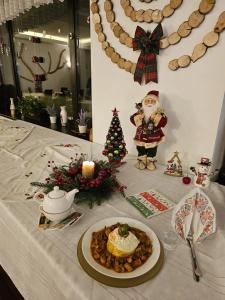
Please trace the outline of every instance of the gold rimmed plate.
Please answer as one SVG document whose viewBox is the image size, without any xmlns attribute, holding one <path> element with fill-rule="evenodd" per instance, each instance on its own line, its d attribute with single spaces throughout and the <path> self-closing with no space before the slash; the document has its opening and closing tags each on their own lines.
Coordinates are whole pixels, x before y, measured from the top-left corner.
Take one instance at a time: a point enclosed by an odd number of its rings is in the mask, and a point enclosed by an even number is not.
<svg viewBox="0 0 225 300">
<path fill-rule="evenodd" d="M 84 270 L 92 277 L 96 280 L 111 286 L 126 287 L 137 285 L 146 281 L 150 279 L 158 273 L 162 266 L 163 262 L 164 254 L 163 249 L 155 233 L 148 226 L 141 222 L 137 220 L 131 218 L 123 217 L 117 217 L 115 218 L 110 218 L 104 219 L 96 223 L 89 228 L 84 234 L 81 238 L 78 245 L 77 252 L 79 261 Z M 90 246 L 92 237 L 92 233 L 101 230 L 106 226 L 110 226 L 119 222 L 120 223 L 126 223 L 130 226 L 137 228 L 143 231 L 148 235 L 152 242 L 153 251 L 152 254 L 144 264 L 138 268 L 131 272 L 127 273 L 118 273 L 111 269 L 108 269 L 102 266 L 95 261 L 91 254 Z"/>
</svg>

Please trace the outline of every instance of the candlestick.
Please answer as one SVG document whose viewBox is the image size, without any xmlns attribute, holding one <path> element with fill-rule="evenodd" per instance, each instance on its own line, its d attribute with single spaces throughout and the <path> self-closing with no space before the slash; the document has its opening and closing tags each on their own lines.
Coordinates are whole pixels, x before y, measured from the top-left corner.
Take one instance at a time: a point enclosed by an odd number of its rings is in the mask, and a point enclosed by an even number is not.
<svg viewBox="0 0 225 300">
<path fill-rule="evenodd" d="M 82 165 L 82 176 L 88 178 L 92 178 L 94 177 L 94 173 L 95 163 L 91 161 L 84 161 Z"/>
</svg>

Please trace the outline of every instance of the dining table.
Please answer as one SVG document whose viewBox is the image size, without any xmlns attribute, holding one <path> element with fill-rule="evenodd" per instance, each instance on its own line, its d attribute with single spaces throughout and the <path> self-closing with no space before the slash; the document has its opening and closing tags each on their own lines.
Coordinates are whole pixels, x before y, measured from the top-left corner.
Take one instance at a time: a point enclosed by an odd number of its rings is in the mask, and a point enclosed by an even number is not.
<svg viewBox="0 0 225 300">
<path fill-rule="evenodd" d="M 44 230 L 39 228 L 40 208 L 40 203 L 34 196 L 36 189 L 29 183 L 44 181 L 49 174 L 48 162 L 53 160 L 56 165 L 68 164 L 73 156 L 84 154 L 88 160 L 96 160 L 107 159 L 102 155 L 103 145 L 88 141 L 20 120 L 11 120 L 1 117 L 0 124 L 0 264 L 10 277 L 24 299 L 37 300 L 62 300 L 66 299 L 89 300 L 133 299 L 138 300 L 225 300 L 225 187 L 213 181 L 204 191 L 211 200 L 216 212 L 216 232 L 200 242 L 195 244 L 196 255 L 203 275 L 198 282 L 193 279 L 190 249 L 187 242 L 179 239 L 173 249 L 169 250 L 164 244 L 165 234 L 173 230 L 171 225 L 172 209 L 164 213 L 146 219 L 121 193 L 115 192 L 99 205 L 95 204 L 91 209 L 86 202 L 75 205 L 76 210 L 83 214 L 78 222 L 62 230 Z M 77 254 L 77 246 L 82 235 L 90 226 L 104 219 L 114 217 L 127 217 L 140 221 L 154 231 L 164 247 L 164 262 L 159 272 L 153 278 L 139 285 L 125 288 L 109 286 L 99 282 L 88 275 L 80 265 Z M 157 163 L 157 169 L 153 171 L 146 170 L 139 170 L 135 168 L 136 156 L 128 153 L 122 165 L 118 167 L 116 175 L 120 183 L 126 187 L 125 195 L 132 195 L 152 189 L 156 190 L 172 201 L 177 203 L 194 188 L 193 180 L 190 184 L 184 184 L 181 177 L 168 176 L 164 174 L 166 166 Z"/>
</svg>

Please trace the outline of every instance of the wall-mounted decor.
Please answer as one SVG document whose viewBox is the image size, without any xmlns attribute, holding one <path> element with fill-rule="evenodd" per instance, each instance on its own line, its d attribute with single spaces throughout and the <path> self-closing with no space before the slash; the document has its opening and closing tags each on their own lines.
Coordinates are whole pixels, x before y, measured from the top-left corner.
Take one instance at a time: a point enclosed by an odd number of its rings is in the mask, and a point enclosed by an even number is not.
<svg viewBox="0 0 225 300">
<path fill-rule="evenodd" d="M 20 48 L 18 55 L 18 58 L 21 62 L 26 68 L 29 72 L 31 76 L 31 78 L 26 77 L 22 75 L 20 77 L 25 80 L 31 82 L 35 83 L 35 91 L 38 92 L 42 92 L 42 82 L 46 80 L 47 80 L 48 76 L 53 74 L 61 69 L 66 65 L 66 61 L 62 62 L 64 51 L 65 53 L 66 49 L 62 49 L 59 54 L 57 63 L 54 69 L 52 66 L 52 57 L 50 52 L 48 50 L 48 65 L 46 69 L 44 67 L 41 63 L 44 62 L 44 58 L 42 57 L 33 56 L 32 60 L 34 62 L 33 60 L 39 60 L 35 62 L 35 72 L 32 68 L 26 61 L 24 57 L 24 43 L 21 43 Z M 36 70 L 36 66 L 38 66 L 42 73 L 43 74 L 35 74 Z"/>
<path fill-rule="evenodd" d="M 35 63 L 44 63 L 44 57 L 33 56 L 32 58 L 32 62 Z"/>
<path fill-rule="evenodd" d="M 93 16 L 93 21 L 95 30 L 98 35 L 98 39 L 102 44 L 102 48 L 113 63 L 117 64 L 119 68 L 123 69 L 135 75 L 134 80 L 140 83 L 148 83 L 151 81 L 157 82 L 157 74 L 149 79 L 147 75 L 152 68 L 151 64 L 140 62 L 140 56 L 137 64 L 122 57 L 109 43 L 103 28 L 100 14 L 99 3 L 98 5 L 99 0 L 92 0 L 91 9 Z M 201 0 L 198 9 L 192 12 L 187 20 L 181 23 L 177 31 L 165 36 L 161 35 L 160 38 L 159 48 L 164 49 L 181 41 L 181 39 L 185 38 L 191 34 L 192 30 L 200 26 L 205 19 L 205 15 L 209 13 L 213 8 L 215 6 L 216 0 Z M 165 6 L 163 10 L 141 10 L 135 11 L 131 4 L 131 0 L 121 0 L 120 3 L 124 10 L 126 15 L 130 17 L 134 21 L 151 23 L 155 19 L 152 16 L 153 12 L 158 17 L 162 15 L 162 18 L 155 18 L 156 23 L 161 22 L 163 17 L 168 17 L 182 4 L 182 0 L 171 0 L 169 4 Z M 204 38 L 204 42 L 196 46 L 196 48 L 193 52 L 192 57 L 185 55 L 170 62 L 168 67 L 172 70 L 176 70 L 180 67 L 185 67 L 189 65 L 191 61 L 196 61 L 197 59 L 205 54 L 207 47 L 210 47 L 216 44 L 219 36 L 218 31 L 214 30 L 214 32 L 207 34 Z M 106 14 L 106 18 L 115 37 L 119 39 L 120 43 L 136 50 L 135 47 L 135 39 L 128 34 L 116 20 L 115 13 L 113 9 L 113 4 L 112 0 L 104 0 L 104 9 Z M 222 28 L 223 21 L 223 12 L 220 17 L 220 28 Z M 139 65 L 139 70 L 142 74 L 138 77 L 136 72 L 138 69 L 137 65 Z M 142 71 L 140 67 L 142 64 Z M 155 66 L 153 71 L 155 71 Z"/>
<path fill-rule="evenodd" d="M 218 42 L 220 37 L 220 33 L 225 29 L 225 11 L 223 12 L 222 12 L 218 19 L 213 31 L 210 32 L 206 34 L 203 38 L 201 43 L 197 44 L 194 48 L 191 56 L 187 55 L 183 55 L 177 59 L 174 59 L 170 61 L 168 67 L 169 65 L 170 70 L 174 71 L 180 68 L 184 68 L 189 66 L 191 62 L 195 63 L 197 60 L 204 56 L 208 48 L 215 46 Z"/>
<path fill-rule="evenodd" d="M 174 45 L 180 42 L 182 38 L 184 38 L 190 35 L 193 29 L 198 28 L 205 18 L 205 15 L 209 13 L 213 8 L 215 4 L 216 0 L 202 0 L 199 5 L 199 9 L 191 13 L 187 21 L 181 23 L 176 31 L 166 36 L 163 36 L 160 40 L 160 49 L 164 49 L 170 46 L 170 45 Z M 132 43 L 133 37 L 130 36 L 117 21 L 115 17 L 112 23 L 107 17 L 111 10 L 114 16 L 115 16 L 115 12 L 113 10 L 113 4 L 111 0 L 106 0 L 104 4 L 104 8 L 106 13 L 106 18 L 110 25 L 111 29 L 114 34 L 114 36 L 118 38 L 120 42 L 130 48 L 133 47 Z"/>
<path fill-rule="evenodd" d="M 120 0 L 120 2 L 126 16 L 127 16 L 134 22 L 145 22 L 149 23 L 153 22 L 157 23 L 161 22 L 164 18 L 167 18 L 171 16 L 174 12 L 174 11 L 180 7 L 183 1 L 184 0 L 170 0 L 169 4 L 165 5 L 163 9 L 158 9 L 154 10 L 150 9 L 146 10 L 141 9 L 136 11 L 132 5 L 130 0 Z"/>
<path fill-rule="evenodd" d="M 144 80 L 146 84 L 152 81 L 158 83 L 157 64 L 157 60 L 156 58 L 159 53 L 159 48 L 160 38 L 162 37 L 163 33 L 161 22 L 154 30 L 152 33 L 146 32 L 138 25 L 135 32 L 135 37 L 133 40 L 133 49 L 134 51 L 138 50 L 141 51 L 136 67 L 134 75 L 134 81 L 138 81 L 140 85 Z"/>
</svg>

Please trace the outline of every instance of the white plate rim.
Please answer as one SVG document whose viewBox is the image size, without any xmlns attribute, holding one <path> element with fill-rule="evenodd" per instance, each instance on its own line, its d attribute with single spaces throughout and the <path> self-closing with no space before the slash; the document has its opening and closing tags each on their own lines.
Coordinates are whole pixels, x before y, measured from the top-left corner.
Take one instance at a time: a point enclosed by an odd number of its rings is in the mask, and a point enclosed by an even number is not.
<svg viewBox="0 0 225 300">
<path fill-rule="evenodd" d="M 82 240 L 82 252 L 84 257 L 88 264 L 98 272 L 109 277 L 125 279 L 138 277 L 146 273 L 152 269 L 158 261 L 160 254 L 160 243 L 158 238 L 152 229 L 145 224 L 138 220 L 132 218 L 126 217 L 113 217 L 107 218 L 101 220 L 90 226 L 84 234 Z M 93 232 L 100 230 L 104 228 L 104 226 L 109 226 L 114 224 L 118 222 L 125 223 L 131 226 L 135 227 L 146 232 L 146 233 L 150 238 L 152 242 L 153 248 L 153 253 L 143 265 L 131 272 L 123 273 L 118 273 L 114 271 L 102 266 L 95 261 L 91 254 L 90 248 L 90 244 Z"/>
</svg>

